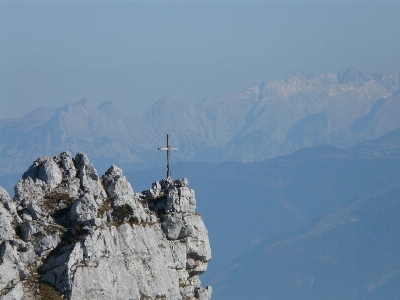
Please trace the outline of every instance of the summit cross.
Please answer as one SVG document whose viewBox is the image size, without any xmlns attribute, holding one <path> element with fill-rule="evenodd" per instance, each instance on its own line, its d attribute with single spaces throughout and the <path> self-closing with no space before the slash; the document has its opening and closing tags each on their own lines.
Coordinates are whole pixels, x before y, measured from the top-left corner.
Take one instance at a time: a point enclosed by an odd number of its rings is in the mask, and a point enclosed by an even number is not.
<svg viewBox="0 0 400 300">
<path fill-rule="evenodd" d="M 169 134 L 167 134 L 167 147 L 162 148 L 158 148 L 158 150 L 166 150 L 167 152 L 167 178 L 170 178 L 171 176 L 170 159 L 170 151 L 175 151 L 179 149 L 177 148 L 171 148 L 169 142 Z"/>
</svg>

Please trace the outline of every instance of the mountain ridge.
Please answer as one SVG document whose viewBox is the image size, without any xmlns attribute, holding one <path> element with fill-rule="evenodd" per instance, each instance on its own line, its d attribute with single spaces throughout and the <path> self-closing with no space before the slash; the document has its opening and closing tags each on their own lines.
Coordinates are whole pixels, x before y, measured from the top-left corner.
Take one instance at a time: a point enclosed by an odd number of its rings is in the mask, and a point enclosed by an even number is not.
<svg viewBox="0 0 400 300">
<path fill-rule="evenodd" d="M 151 168 L 159 155 L 157 148 L 163 145 L 165 134 L 170 133 L 172 143 L 181 150 L 173 154 L 177 161 L 208 161 L 215 162 L 233 160 L 247 162 L 258 161 L 291 153 L 303 147 L 329 144 L 339 147 L 348 147 L 365 140 L 378 137 L 390 131 L 400 127 L 400 121 L 397 115 L 400 109 L 399 74 L 368 74 L 350 69 L 338 74 L 308 75 L 296 73 L 283 80 L 265 82 L 238 93 L 206 97 L 199 103 L 195 104 L 166 97 L 160 99 L 142 116 L 127 114 L 110 101 L 97 105 L 89 99 L 67 104 L 59 108 L 45 108 L 39 109 L 19 119 L 0 121 L 0 161 L 1 175 L 21 172 L 38 156 L 66 150 L 74 152 L 82 150 L 92 154 L 92 160 L 101 168 L 105 168 L 113 161 L 128 170 L 135 168 Z"/>
</svg>

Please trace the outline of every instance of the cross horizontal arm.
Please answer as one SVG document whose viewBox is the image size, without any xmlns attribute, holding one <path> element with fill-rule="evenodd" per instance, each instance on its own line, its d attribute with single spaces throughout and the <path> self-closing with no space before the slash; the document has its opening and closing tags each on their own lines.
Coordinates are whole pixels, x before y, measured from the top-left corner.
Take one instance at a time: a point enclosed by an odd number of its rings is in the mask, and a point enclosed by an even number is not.
<svg viewBox="0 0 400 300">
<path fill-rule="evenodd" d="M 166 151 L 170 150 L 174 150 L 175 151 L 179 149 L 177 148 L 158 148 L 158 150 L 168 150 Z"/>
</svg>

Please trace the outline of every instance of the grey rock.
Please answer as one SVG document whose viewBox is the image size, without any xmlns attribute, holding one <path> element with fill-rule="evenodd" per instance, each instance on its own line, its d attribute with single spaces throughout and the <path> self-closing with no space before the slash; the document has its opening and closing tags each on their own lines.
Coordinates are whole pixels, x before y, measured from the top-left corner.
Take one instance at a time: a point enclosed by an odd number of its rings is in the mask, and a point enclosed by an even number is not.
<svg viewBox="0 0 400 300">
<path fill-rule="evenodd" d="M 200 287 L 197 291 L 197 295 L 196 295 L 199 300 L 207 300 L 211 299 L 212 291 L 212 287 L 210 286 L 205 287 L 207 288 L 202 288 Z"/>
<path fill-rule="evenodd" d="M 86 154 L 82 152 L 80 152 L 76 155 L 75 160 L 76 166 L 79 170 L 80 185 L 81 189 L 85 192 L 91 192 L 95 201 L 98 206 L 101 206 L 103 202 L 106 198 L 106 194 L 100 182 L 99 177 L 97 171 L 94 167 L 90 162 Z"/>
<path fill-rule="evenodd" d="M 161 184 L 157 181 L 151 185 L 153 186 L 148 190 L 146 192 L 148 198 L 152 198 L 153 199 L 158 197 L 164 193 L 164 190 Z"/>
<path fill-rule="evenodd" d="M 18 284 L 13 285 L 11 289 L 7 292 L 7 294 L 1 296 L 1 300 L 18 300 L 23 299 L 24 295 L 22 283 L 20 282 L 16 283 Z"/>
<path fill-rule="evenodd" d="M 64 151 L 59 155 L 62 166 L 65 171 L 65 174 L 69 177 L 75 177 L 76 175 L 76 171 L 72 156 L 68 151 Z"/>
<path fill-rule="evenodd" d="M 174 185 L 177 187 L 185 187 L 189 186 L 189 182 L 188 182 L 187 178 L 184 178 L 182 179 L 179 178 L 174 181 Z"/>
<path fill-rule="evenodd" d="M 13 218 L 6 208 L 4 207 L 3 203 L 0 202 L 0 241 L 4 241 L 11 240 L 14 238 L 14 229 L 12 225 L 13 219 Z"/>
<path fill-rule="evenodd" d="M 34 220 L 42 219 L 42 220 L 47 217 L 47 213 L 37 204 L 35 202 L 31 202 L 26 205 L 26 207 L 27 209 Z"/>
<path fill-rule="evenodd" d="M 73 203 L 70 213 L 71 217 L 72 222 L 80 222 L 89 221 L 97 216 L 97 209 L 98 207 L 91 193 L 87 193 L 83 195 L 83 196 Z"/>
<path fill-rule="evenodd" d="M 0 202 L 4 204 L 11 202 L 11 199 L 7 191 L 2 187 L 0 187 Z M 8 207 L 7 209 L 9 209 Z"/>
<path fill-rule="evenodd" d="M 62 173 L 57 164 L 50 158 L 46 160 L 38 167 L 38 171 L 37 178 L 41 180 L 47 184 L 49 186 L 50 190 L 54 189 L 57 185 L 61 183 L 62 179 Z"/>
<path fill-rule="evenodd" d="M 0 188 L 0 286 L 0 299 L 35 299 L 35 292 L 29 284 L 29 278 L 35 278 L 34 271 L 40 269 L 40 281 L 51 285 L 66 299 L 196 299 L 210 299 L 211 288 L 202 289 L 199 277 L 207 268 L 211 255 L 207 232 L 201 217 L 195 214 L 196 203 L 194 191 L 189 189 L 187 178 L 174 181 L 170 178 L 154 183 L 151 188 L 157 196 L 167 193 L 167 197 L 160 197 L 149 202 L 143 196 L 136 194 L 120 169 L 113 164 L 101 179 L 84 153 L 78 153 L 74 161 L 70 153 L 64 152 L 52 158 L 44 157 L 37 159 L 16 186 L 14 200 Z M 130 205 L 137 220 L 128 218 L 115 218 L 116 209 L 126 204 Z M 76 178 L 75 167 L 79 170 L 79 178 Z"/>
<path fill-rule="evenodd" d="M 24 209 L 20 214 L 21 215 L 21 219 L 24 220 L 29 221 L 33 220 L 32 216 L 28 209 Z"/>
<path fill-rule="evenodd" d="M 29 169 L 23 174 L 22 179 L 26 179 L 29 177 L 33 180 L 37 179 L 38 175 L 38 167 L 45 161 L 52 158 L 48 157 L 40 157 L 34 161 L 32 165 L 30 165 Z"/>
<path fill-rule="evenodd" d="M 180 214 L 172 213 L 165 216 L 165 219 L 162 224 L 162 227 L 167 236 L 168 239 L 174 240 L 178 239 L 179 236 L 183 227 L 184 223 Z"/>
<path fill-rule="evenodd" d="M 38 201 L 38 199 L 42 199 L 44 197 L 47 186 L 44 182 L 38 179 L 37 178 L 34 182 L 30 176 L 25 179 L 21 179 L 14 188 L 15 195 L 14 200 L 17 204 L 23 206 L 21 207 L 26 207 L 30 202 L 34 201 Z"/>
<path fill-rule="evenodd" d="M 18 284 L 12 285 L 12 287 L 5 295 L 1 296 L 0 300 L 18 300 L 23 299 L 24 295 L 24 291 L 21 282 L 16 283 Z"/>
<path fill-rule="evenodd" d="M 185 222 L 191 227 L 192 233 L 190 237 L 188 237 L 187 246 L 187 252 L 189 257 L 199 258 L 207 262 L 211 259 L 211 251 L 208 236 L 208 232 L 200 215 L 192 214 L 184 217 Z"/>
<path fill-rule="evenodd" d="M 8 241 L 0 243 L 0 258 L 2 262 L 0 265 L 0 296 L 4 297 L 4 296 L 12 291 L 19 280 L 19 273 L 17 268 L 19 259 L 17 252 Z"/>
<path fill-rule="evenodd" d="M 35 240 L 33 243 L 35 253 L 40 257 L 45 255 L 56 247 L 60 241 L 60 237 L 57 231 L 54 234 L 50 235 L 43 235 Z"/>
<path fill-rule="evenodd" d="M 111 197 L 114 207 L 118 207 L 125 204 L 129 204 L 134 211 L 136 216 L 142 221 L 147 221 L 148 217 L 142 206 L 139 202 L 140 198 L 134 192 L 130 184 L 126 178 L 123 174 L 121 169 L 114 165 L 112 165 L 107 171 L 103 178 L 104 184 L 106 188 L 107 194 Z"/>
<path fill-rule="evenodd" d="M 0 187 L 0 203 L 3 204 L 4 208 L 6 208 L 12 217 L 13 217 L 13 221 L 18 223 L 22 221 L 21 220 L 17 212 L 17 208 L 16 204 L 10 197 L 8 193 L 4 188 Z"/>
<path fill-rule="evenodd" d="M 165 209 L 166 213 L 168 213 L 174 211 L 175 207 L 175 203 L 179 202 L 179 194 L 178 190 L 174 185 L 170 185 L 168 189 L 166 205 L 165 203 Z"/>
<path fill-rule="evenodd" d="M 35 223 L 31 222 L 23 222 L 20 226 L 21 234 L 21 238 L 26 242 L 30 240 L 31 236 L 42 231 L 42 227 L 39 225 Z"/>
<path fill-rule="evenodd" d="M 79 197 L 82 192 L 80 188 L 80 180 L 81 179 L 77 178 L 70 177 L 65 179 L 52 191 L 55 193 L 67 195 L 71 198 L 74 199 L 80 198 Z"/>
<path fill-rule="evenodd" d="M 179 195 L 180 193 L 179 201 L 177 201 L 174 205 L 176 211 L 187 212 L 193 213 L 195 212 L 196 204 L 195 195 L 194 191 L 188 188 L 188 187 L 182 186 L 184 187 L 179 188 Z"/>
<path fill-rule="evenodd" d="M 100 218 L 94 218 L 90 220 L 91 227 L 92 226 L 99 226 L 103 225 L 103 220 Z"/>
</svg>

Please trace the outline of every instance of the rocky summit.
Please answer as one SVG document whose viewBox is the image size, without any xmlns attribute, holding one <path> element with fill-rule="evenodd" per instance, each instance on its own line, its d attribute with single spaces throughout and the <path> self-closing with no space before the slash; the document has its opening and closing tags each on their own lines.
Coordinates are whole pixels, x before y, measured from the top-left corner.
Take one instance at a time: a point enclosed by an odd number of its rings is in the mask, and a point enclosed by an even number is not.
<svg viewBox="0 0 400 300">
<path fill-rule="evenodd" d="M 167 178 L 153 184 L 150 189 L 141 193 L 135 193 L 120 169 L 113 164 L 101 178 L 85 153 L 79 152 L 74 159 L 68 151 L 53 157 L 39 157 L 28 169 L 14 188 L 15 195 L 12 200 L 7 191 L 0 187 L 0 299 L 205 299 L 211 299 L 211 287 L 202 288 L 199 275 L 206 271 L 211 254 L 207 230 L 200 214 L 196 212 L 195 192 L 188 187 L 188 180 Z"/>
</svg>

